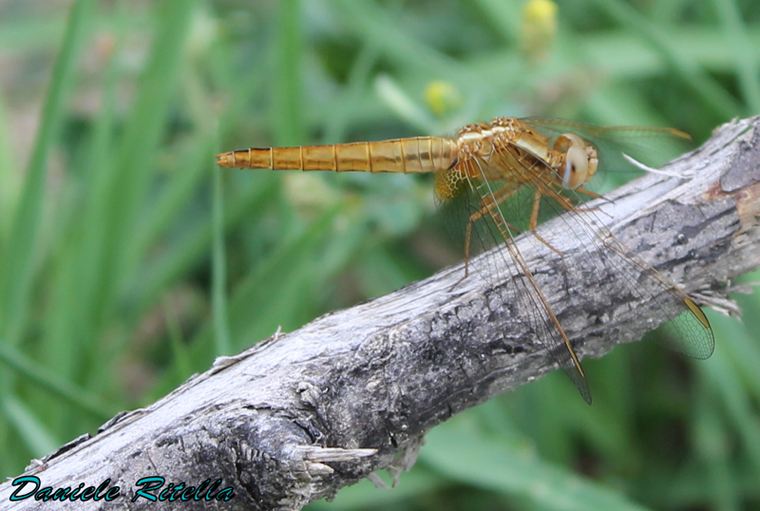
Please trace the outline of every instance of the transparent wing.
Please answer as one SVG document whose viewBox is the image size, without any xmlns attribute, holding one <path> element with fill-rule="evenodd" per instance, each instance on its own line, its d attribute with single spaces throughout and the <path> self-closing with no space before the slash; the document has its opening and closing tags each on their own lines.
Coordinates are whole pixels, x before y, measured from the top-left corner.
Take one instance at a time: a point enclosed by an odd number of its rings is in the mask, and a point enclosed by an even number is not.
<svg viewBox="0 0 760 511">
<path fill-rule="evenodd" d="M 549 177 L 552 170 L 543 161 L 514 146 L 501 158 L 492 158 L 490 168 L 481 160 L 460 161 L 457 165 L 471 165 L 469 169 L 460 170 L 462 175 L 481 177 L 469 179 L 456 196 L 442 205 L 449 226 L 470 257 L 470 266 L 501 291 L 505 307 L 511 307 L 511 320 L 530 330 L 552 357 L 568 374 L 587 402 L 591 401 L 587 379 L 572 348 L 583 339 L 569 339 L 562 325 L 586 316 L 594 321 L 614 326 L 624 324 L 627 317 L 647 317 L 653 326 L 663 324 L 669 345 L 694 358 L 708 358 L 713 351 L 714 339 L 707 319 L 697 305 L 673 283 L 618 240 L 607 230 L 596 211 L 579 205 L 583 196 L 577 192 L 557 187 Z M 542 279 L 561 278 L 567 282 L 562 310 L 555 314 L 542 291 Z M 589 306 L 588 299 L 576 296 L 583 289 L 610 286 L 610 281 L 620 289 L 609 288 L 610 296 L 623 297 L 611 312 L 609 301 L 602 300 Z M 523 242 L 532 246 L 535 253 L 544 254 L 538 261 L 526 262 L 514 240 L 521 233 L 525 233 Z M 537 206 L 540 220 L 558 215 L 557 220 L 532 232 L 531 217 Z M 516 275 L 508 285 L 493 281 L 494 275 L 505 274 L 498 268 L 510 268 L 509 274 Z M 521 304 L 513 305 L 516 296 L 528 297 Z M 572 251 L 580 251 L 581 257 L 563 257 Z M 557 260 L 556 254 L 561 255 L 559 267 L 551 262 Z M 646 304 L 644 311 L 635 308 L 642 302 Z M 484 252 L 483 257 L 471 258 L 477 252 Z M 673 310 L 682 312 L 670 320 Z M 557 128 L 566 132 L 571 124 Z M 493 246 L 501 246 L 499 250 L 487 252 Z M 522 177 L 518 180 L 513 177 L 518 171 Z"/>
<path fill-rule="evenodd" d="M 612 235 L 594 210 L 580 205 L 588 196 L 559 187 L 545 177 L 551 175 L 549 169 L 539 171 L 544 162 L 535 158 L 536 171 L 530 174 L 536 177 L 524 185 L 544 196 L 541 205 L 547 218 L 561 214 L 560 228 L 542 235 L 546 244 L 551 245 L 548 237 L 569 236 L 578 241 L 594 271 L 602 275 L 611 271 L 624 282 L 627 294 L 649 304 L 648 311 L 649 320 L 656 325 L 663 325 L 664 339 L 670 347 L 689 356 L 700 359 L 708 359 L 714 349 L 714 336 L 708 320 L 701 309 L 676 285 Z M 671 128 L 625 127 L 605 127 L 575 122 L 527 120 L 527 124 L 556 135 L 570 130 L 598 146 L 603 145 L 607 151 L 600 155 L 600 168 L 610 170 L 610 157 L 614 154 L 620 155 L 624 151 L 638 158 L 653 161 L 654 155 L 661 155 L 663 145 L 690 138 L 687 134 Z M 506 217 L 523 215 L 520 207 L 504 202 L 501 209 Z M 583 278 L 581 269 L 568 268 L 568 275 Z M 673 320 L 667 310 L 674 306 L 681 311 Z"/>
<path fill-rule="evenodd" d="M 458 194 L 450 200 L 439 204 L 448 227 L 455 239 L 459 240 L 468 256 L 467 264 L 500 291 L 502 312 L 509 316 L 509 322 L 522 327 L 516 330 L 527 331 L 550 355 L 557 365 L 563 368 L 580 392 L 585 401 L 591 404 L 591 394 L 585 374 L 559 319 L 554 313 L 542 289 L 541 281 L 549 274 L 543 268 L 541 277 L 536 275 L 534 269 L 523 257 L 515 240 L 519 232 L 528 228 L 527 221 L 515 212 L 528 208 L 526 193 L 531 191 L 525 186 L 514 187 L 509 181 L 485 180 L 485 173 L 481 172 L 481 179 L 474 179 L 464 182 Z M 495 275 L 504 274 L 505 268 L 511 277 L 510 283 L 494 282 Z M 484 161 L 470 160 L 459 165 L 473 165 L 482 169 Z M 499 205 L 498 203 L 505 194 L 510 196 Z M 494 246 L 499 246 L 500 250 L 488 251 Z M 471 175 L 475 173 L 467 171 L 462 175 Z"/>
<path fill-rule="evenodd" d="M 616 186 L 640 173 L 640 168 L 634 165 L 623 156 L 625 154 L 650 167 L 658 168 L 688 150 L 691 138 L 688 134 L 674 128 L 622 126 L 602 126 L 590 123 L 557 119 L 544 119 L 529 118 L 520 120 L 548 138 L 551 146 L 559 135 L 569 132 L 577 134 L 594 145 L 599 153 L 600 165 L 600 174 L 590 184 L 590 189 L 602 193 L 605 186 Z"/>
</svg>

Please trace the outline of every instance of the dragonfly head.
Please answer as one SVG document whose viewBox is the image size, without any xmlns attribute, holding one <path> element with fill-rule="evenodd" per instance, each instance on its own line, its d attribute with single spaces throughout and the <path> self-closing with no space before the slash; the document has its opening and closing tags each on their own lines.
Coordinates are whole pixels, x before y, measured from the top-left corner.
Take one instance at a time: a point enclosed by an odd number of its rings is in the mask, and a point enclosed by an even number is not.
<svg viewBox="0 0 760 511">
<path fill-rule="evenodd" d="M 558 137 L 554 145 L 554 150 L 559 151 L 563 157 L 560 161 L 560 165 L 556 169 L 563 187 L 569 189 L 576 189 L 581 187 L 588 183 L 594 175 L 598 166 L 598 157 L 596 149 L 592 144 L 584 142 L 580 137 L 572 133 L 566 133 Z"/>
</svg>

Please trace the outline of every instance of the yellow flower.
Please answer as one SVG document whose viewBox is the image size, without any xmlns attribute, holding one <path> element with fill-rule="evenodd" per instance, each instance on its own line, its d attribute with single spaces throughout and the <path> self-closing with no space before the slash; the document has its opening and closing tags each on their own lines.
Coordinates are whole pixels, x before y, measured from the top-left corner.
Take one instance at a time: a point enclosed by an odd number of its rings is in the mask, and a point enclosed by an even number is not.
<svg viewBox="0 0 760 511">
<path fill-rule="evenodd" d="M 557 12 L 558 8 L 556 3 L 550 0 L 529 0 L 523 9 L 522 14 L 522 44 L 523 50 L 529 59 L 534 60 L 540 60 L 544 58 L 551 47 L 557 31 Z"/>
<path fill-rule="evenodd" d="M 438 80 L 430 82 L 425 91 L 425 100 L 428 107 L 436 116 L 440 116 L 454 109 L 460 105 L 462 98 L 456 86 L 450 82 Z"/>
</svg>

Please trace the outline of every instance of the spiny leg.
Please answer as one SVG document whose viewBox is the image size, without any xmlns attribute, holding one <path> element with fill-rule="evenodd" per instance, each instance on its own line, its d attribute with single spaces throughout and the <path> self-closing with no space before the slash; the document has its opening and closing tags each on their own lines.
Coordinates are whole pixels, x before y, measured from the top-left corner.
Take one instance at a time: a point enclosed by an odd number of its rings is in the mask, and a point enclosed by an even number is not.
<svg viewBox="0 0 760 511">
<path fill-rule="evenodd" d="M 534 192 L 532 211 L 530 220 L 529 227 L 533 235 L 546 246 L 557 254 L 560 258 L 564 257 L 563 253 L 554 247 L 547 241 L 537 233 L 538 219 L 539 210 L 540 206 L 540 202 L 543 196 L 539 188 L 536 188 Z M 563 200 L 565 198 L 560 196 Z"/>
<path fill-rule="evenodd" d="M 464 276 L 455 283 L 451 288 L 452 290 L 461 283 L 469 274 L 469 270 L 470 248 L 472 236 L 472 226 L 487 214 L 493 219 L 503 237 L 507 243 L 509 238 L 503 233 L 505 225 L 507 230 L 520 231 L 518 229 L 507 222 L 494 212 L 500 204 L 515 195 L 520 188 L 520 186 L 509 188 L 506 184 L 492 194 L 488 194 L 480 201 L 479 205 L 480 209 L 470 215 L 467 224 L 465 238 L 465 269 Z"/>
<path fill-rule="evenodd" d="M 603 196 L 594 192 L 585 189 L 581 187 L 576 189 L 575 191 L 589 196 L 595 199 L 600 199 L 607 200 Z M 572 210 L 582 212 L 588 212 L 597 211 L 600 209 L 597 207 L 590 208 L 588 207 L 583 207 L 571 206 Z M 609 203 L 613 202 L 608 200 L 607 202 Z"/>
<path fill-rule="evenodd" d="M 603 196 L 599 194 L 589 190 L 587 190 L 581 187 L 580 187 L 575 190 L 575 191 L 581 193 L 582 193 L 596 199 L 603 199 Z"/>
</svg>

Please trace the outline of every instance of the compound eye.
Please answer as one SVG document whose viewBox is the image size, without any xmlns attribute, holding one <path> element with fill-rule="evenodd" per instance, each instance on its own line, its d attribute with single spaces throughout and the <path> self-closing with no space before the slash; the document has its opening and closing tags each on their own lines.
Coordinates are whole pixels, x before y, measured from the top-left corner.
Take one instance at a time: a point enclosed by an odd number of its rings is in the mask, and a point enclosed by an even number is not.
<svg viewBox="0 0 760 511">
<path fill-rule="evenodd" d="M 586 145 L 580 137 L 572 133 L 566 133 L 557 138 L 553 148 L 565 154 L 564 165 L 559 171 L 562 182 L 562 186 L 569 189 L 575 189 L 583 185 L 591 177 L 589 174 L 589 160 L 591 155 L 586 152 Z"/>
<path fill-rule="evenodd" d="M 562 186 L 569 189 L 575 189 L 583 185 L 586 181 L 586 177 L 588 173 L 588 156 L 582 147 L 574 145 L 567 150 L 564 167 L 562 171 Z"/>
</svg>

